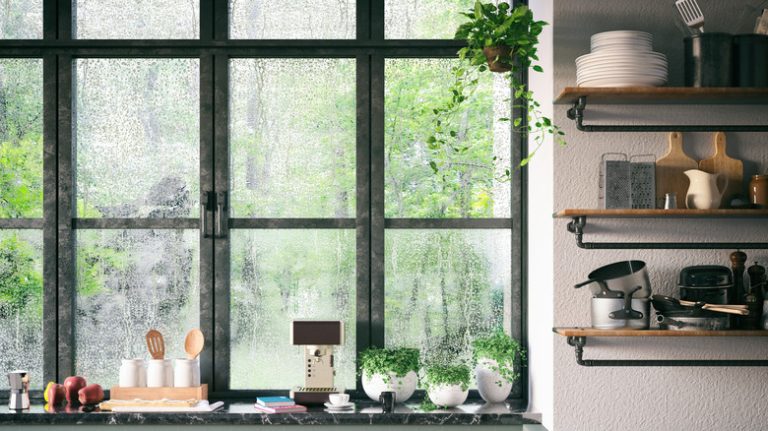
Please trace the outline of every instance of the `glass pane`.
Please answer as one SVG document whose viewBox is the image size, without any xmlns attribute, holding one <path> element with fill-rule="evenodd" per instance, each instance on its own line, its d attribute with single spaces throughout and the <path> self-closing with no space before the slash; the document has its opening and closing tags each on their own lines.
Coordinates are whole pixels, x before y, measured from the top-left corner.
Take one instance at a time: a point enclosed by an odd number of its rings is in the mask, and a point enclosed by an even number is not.
<svg viewBox="0 0 768 431">
<path fill-rule="evenodd" d="M 156 218 L 187 217 L 198 213 L 199 189 L 199 59 L 78 59 L 76 63 L 76 100 L 75 115 L 77 216 L 82 217 L 147 217 Z"/>
<path fill-rule="evenodd" d="M 43 107 L 42 72 L 43 62 L 39 59 L 0 59 L 0 218 L 42 218 L 43 190 Z"/>
<path fill-rule="evenodd" d="M 122 0 L 77 0 L 73 2 L 75 17 L 74 37 L 81 39 L 196 39 L 200 38 L 199 21 L 200 0 L 154 0 L 150 1 L 144 0 L 129 2 Z"/>
<path fill-rule="evenodd" d="M 8 389 L 8 381 L 4 375 L 8 371 L 20 369 L 29 371 L 33 390 L 44 388 L 43 373 L 43 327 L 42 232 L 34 230 L 0 230 L 0 368 L 4 376 L 0 380 L 0 389 Z"/>
<path fill-rule="evenodd" d="M 475 4 L 474 0 L 385 0 L 385 38 L 390 39 L 453 39 L 457 27 L 468 19 L 458 14 L 471 8 Z"/>
<path fill-rule="evenodd" d="M 455 218 L 510 217 L 510 183 L 497 180 L 509 166 L 511 134 L 510 123 L 496 120 L 510 115 L 509 87 L 503 76 L 488 73 L 482 74 L 477 88 L 464 104 L 464 108 L 443 125 L 457 131 L 457 146 L 466 146 L 470 150 L 451 157 L 450 163 L 435 175 L 429 165 L 439 150 L 430 150 L 425 141 L 434 133 L 433 110 L 451 99 L 452 67 L 458 61 L 446 59 L 387 59 L 385 65 L 385 213 L 388 218 Z"/>
<path fill-rule="evenodd" d="M 295 0 L 291 1 L 279 0 L 230 0 L 230 38 L 235 39 L 352 39 L 356 37 L 356 0 Z"/>
<path fill-rule="evenodd" d="M 15 0 L 9 1 L 5 1 L 0 1 L 0 39 L 43 39 L 43 0 Z"/>
<path fill-rule="evenodd" d="M 230 385 L 232 389 L 284 389 L 304 384 L 303 350 L 290 344 L 290 325 L 292 320 L 305 319 L 343 320 L 345 327 L 344 345 L 335 347 L 336 386 L 355 388 L 355 301 L 355 230 L 261 230 L 255 231 L 231 230 L 232 252 L 231 279 L 231 368 Z"/>
<path fill-rule="evenodd" d="M 230 134 L 231 168 L 231 206 L 233 217 L 355 217 L 355 146 L 356 138 L 355 61 L 350 59 L 240 59 L 231 61 Z"/>
<path fill-rule="evenodd" d="M 471 358 L 470 341 L 479 335 L 490 333 L 504 324 L 505 302 L 510 301 L 511 279 L 511 230 L 387 230 L 385 239 L 385 341 L 388 346 L 420 348 L 424 359 L 467 359 Z"/>
<path fill-rule="evenodd" d="M 120 360 L 124 358 L 149 358 L 144 335 L 151 327 L 164 334 L 166 358 L 185 357 L 183 342 L 186 331 L 199 326 L 199 232 L 195 230 L 85 230 L 77 232 L 76 251 L 76 308 L 75 329 L 76 351 L 75 369 L 78 374 L 93 382 L 97 382 L 106 388 L 117 384 Z"/>
</svg>

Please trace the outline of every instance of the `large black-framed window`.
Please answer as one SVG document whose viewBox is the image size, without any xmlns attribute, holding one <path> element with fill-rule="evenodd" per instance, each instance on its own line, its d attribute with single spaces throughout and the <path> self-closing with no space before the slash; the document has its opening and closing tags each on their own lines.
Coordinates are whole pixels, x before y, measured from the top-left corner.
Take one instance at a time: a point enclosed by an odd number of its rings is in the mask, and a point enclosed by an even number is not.
<svg viewBox="0 0 768 431">
<path fill-rule="evenodd" d="M 430 242 L 430 235 L 446 232 L 465 232 L 476 244 L 486 244 L 499 234 L 508 235 L 504 253 L 510 260 L 501 319 L 505 330 L 525 343 L 525 169 L 513 169 L 504 216 L 434 218 L 430 217 L 387 215 L 386 133 L 387 68 L 412 60 L 453 58 L 461 43 L 453 40 L 387 39 L 385 32 L 385 0 L 356 0 L 353 39 L 258 39 L 230 38 L 229 1 L 199 0 L 199 39 L 79 39 L 73 36 L 75 0 L 43 0 L 42 40 L 0 39 L 0 58 L 38 58 L 42 63 L 43 202 L 41 217 L 0 218 L 0 229 L 39 232 L 41 239 L 43 381 L 61 380 L 77 371 L 77 320 L 83 316 L 77 307 L 78 259 L 97 258 L 82 251 L 83 244 L 118 240 L 135 248 L 148 242 L 156 248 L 167 242 L 190 244 L 196 266 L 193 308 L 200 308 L 196 316 L 208 343 L 201 357 L 202 377 L 218 395 L 250 395 L 255 391 L 235 388 L 231 385 L 232 281 L 233 246 L 244 235 L 272 235 L 274 242 L 290 241 L 290 234 L 310 231 L 323 240 L 340 232 L 354 254 L 354 352 L 388 344 L 385 332 L 387 253 L 413 242 Z M 336 60 L 348 64 L 354 100 L 354 209 L 346 216 L 307 217 L 242 216 L 225 202 L 231 197 L 232 131 L 232 76 L 243 63 L 271 60 L 288 62 Z M 196 83 L 194 114 L 199 118 L 199 152 L 187 167 L 194 168 L 197 182 L 192 197 L 195 210 L 188 214 L 143 217 L 134 214 L 91 217 L 78 198 L 78 180 L 85 172 L 78 157 L 87 152 L 88 136 L 79 123 L 94 103 L 81 88 L 83 68 L 91 69 L 90 79 L 104 69 L 105 79 L 119 72 L 119 61 L 164 68 L 164 60 L 182 59 L 183 66 L 171 65 L 169 73 L 182 66 Z M 525 147 L 522 135 L 509 134 L 509 164 L 515 167 L 524 156 Z M 220 196 L 221 211 L 197 210 L 198 201 L 204 208 L 210 194 Z M 513 397 L 525 397 L 526 377 L 514 387 Z M 213 238 L 205 233 L 218 223 L 213 214 L 218 214 L 224 224 Z M 515 110 L 514 115 L 523 117 L 525 113 Z"/>
</svg>

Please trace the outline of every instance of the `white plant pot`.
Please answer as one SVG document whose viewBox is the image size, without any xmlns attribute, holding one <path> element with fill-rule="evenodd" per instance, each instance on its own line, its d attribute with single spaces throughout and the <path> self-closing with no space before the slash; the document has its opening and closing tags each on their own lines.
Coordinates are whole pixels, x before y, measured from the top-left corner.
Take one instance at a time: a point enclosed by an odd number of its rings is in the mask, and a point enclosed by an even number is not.
<svg viewBox="0 0 768 431">
<path fill-rule="evenodd" d="M 480 358 L 475 369 L 475 375 L 479 394 L 487 403 L 500 403 L 506 400 L 510 393 L 512 388 L 512 384 L 506 381 L 498 372 L 492 369 L 497 366 L 497 361 L 485 358 Z"/>
<path fill-rule="evenodd" d="M 362 382 L 363 388 L 367 396 L 373 400 L 379 403 L 379 397 L 382 391 L 395 391 L 395 401 L 398 403 L 404 403 L 412 396 L 416 389 L 418 382 L 418 376 L 414 371 L 410 371 L 405 376 L 399 377 L 393 373 L 389 373 L 389 382 L 385 382 L 383 374 L 375 373 L 369 377 L 363 371 Z"/>
<path fill-rule="evenodd" d="M 433 404 L 442 407 L 455 407 L 464 403 L 468 396 L 469 390 L 462 390 L 461 385 L 439 384 L 441 385 L 434 385 L 429 387 L 428 391 L 428 395 Z"/>
</svg>

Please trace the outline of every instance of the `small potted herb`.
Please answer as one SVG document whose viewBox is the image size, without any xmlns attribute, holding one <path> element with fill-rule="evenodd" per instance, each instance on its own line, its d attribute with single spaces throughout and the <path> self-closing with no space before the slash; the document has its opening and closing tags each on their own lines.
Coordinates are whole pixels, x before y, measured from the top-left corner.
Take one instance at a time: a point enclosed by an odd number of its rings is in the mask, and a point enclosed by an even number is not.
<svg viewBox="0 0 768 431">
<path fill-rule="evenodd" d="M 363 388 L 366 394 L 373 400 L 378 402 L 380 393 L 384 391 L 394 391 L 396 402 L 402 403 L 408 400 L 413 394 L 418 385 L 419 351 L 413 348 L 404 348 L 384 349 L 372 348 L 360 353 L 359 365 Z"/>
<path fill-rule="evenodd" d="M 440 407 L 454 407 L 466 402 L 471 377 L 470 368 L 463 364 L 453 365 L 436 363 L 425 366 L 423 382 L 427 390 L 427 393 L 432 403 Z"/>
<path fill-rule="evenodd" d="M 510 394 L 513 383 L 519 378 L 519 374 L 516 370 L 515 364 L 525 359 L 525 351 L 518 342 L 500 330 L 489 336 L 476 339 L 472 342 L 473 354 L 476 363 L 475 375 L 480 395 L 487 403 L 502 403 Z"/>
</svg>

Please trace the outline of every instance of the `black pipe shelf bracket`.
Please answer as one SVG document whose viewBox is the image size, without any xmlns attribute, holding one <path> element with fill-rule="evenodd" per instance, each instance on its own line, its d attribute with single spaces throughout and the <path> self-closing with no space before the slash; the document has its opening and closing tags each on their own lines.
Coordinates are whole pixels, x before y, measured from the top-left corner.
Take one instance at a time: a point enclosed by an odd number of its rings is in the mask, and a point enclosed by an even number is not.
<svg viewBox="0 0 768 431">
<path fill-rule="evenodd" d="M 768 131 L 768 125 L 588 125 L 584 124 L 584 112 L 587 106 L 587 96 L 579 96 L 572 107 L 567 112 L 567 117 L 575 122 L 578 130 L 584 132 L 693 132 L 709 132 L 713 131 L 730 132 L 764 132 Z"/>
<path fill-rule="evenodd" d="M 592 250 L 605 249 L 692 249 L 700 250 L 719 249 L 751 249 L 755 250 L 764 249 L 768 249 L 768 243 L 764 242 L 665 242 L 583 242 L 584 231 L 587 221 L 587 216 L 574 216 L 567 226 L 567 230 L 575 236 L 576 243 L 579 248 Z"/>
<path fill-rule="evenodd" d="M 759 360 L 761 359 L 749 360 L 728 359 L 720 360 L 695 360 L 691 359 L 669 360 L 654 360 L 644 359 L 626 360 L 622 359 L 610 360 L 583 359 L 584 350 L 587 340 L 587 336 L 568 336 L 567 341 L 570 346 L 574 347 L 577 365 L 588 367 L 675 367 L 682 366 L 705 367 L 768 367 L 768 360 Z"/>
</svg>

